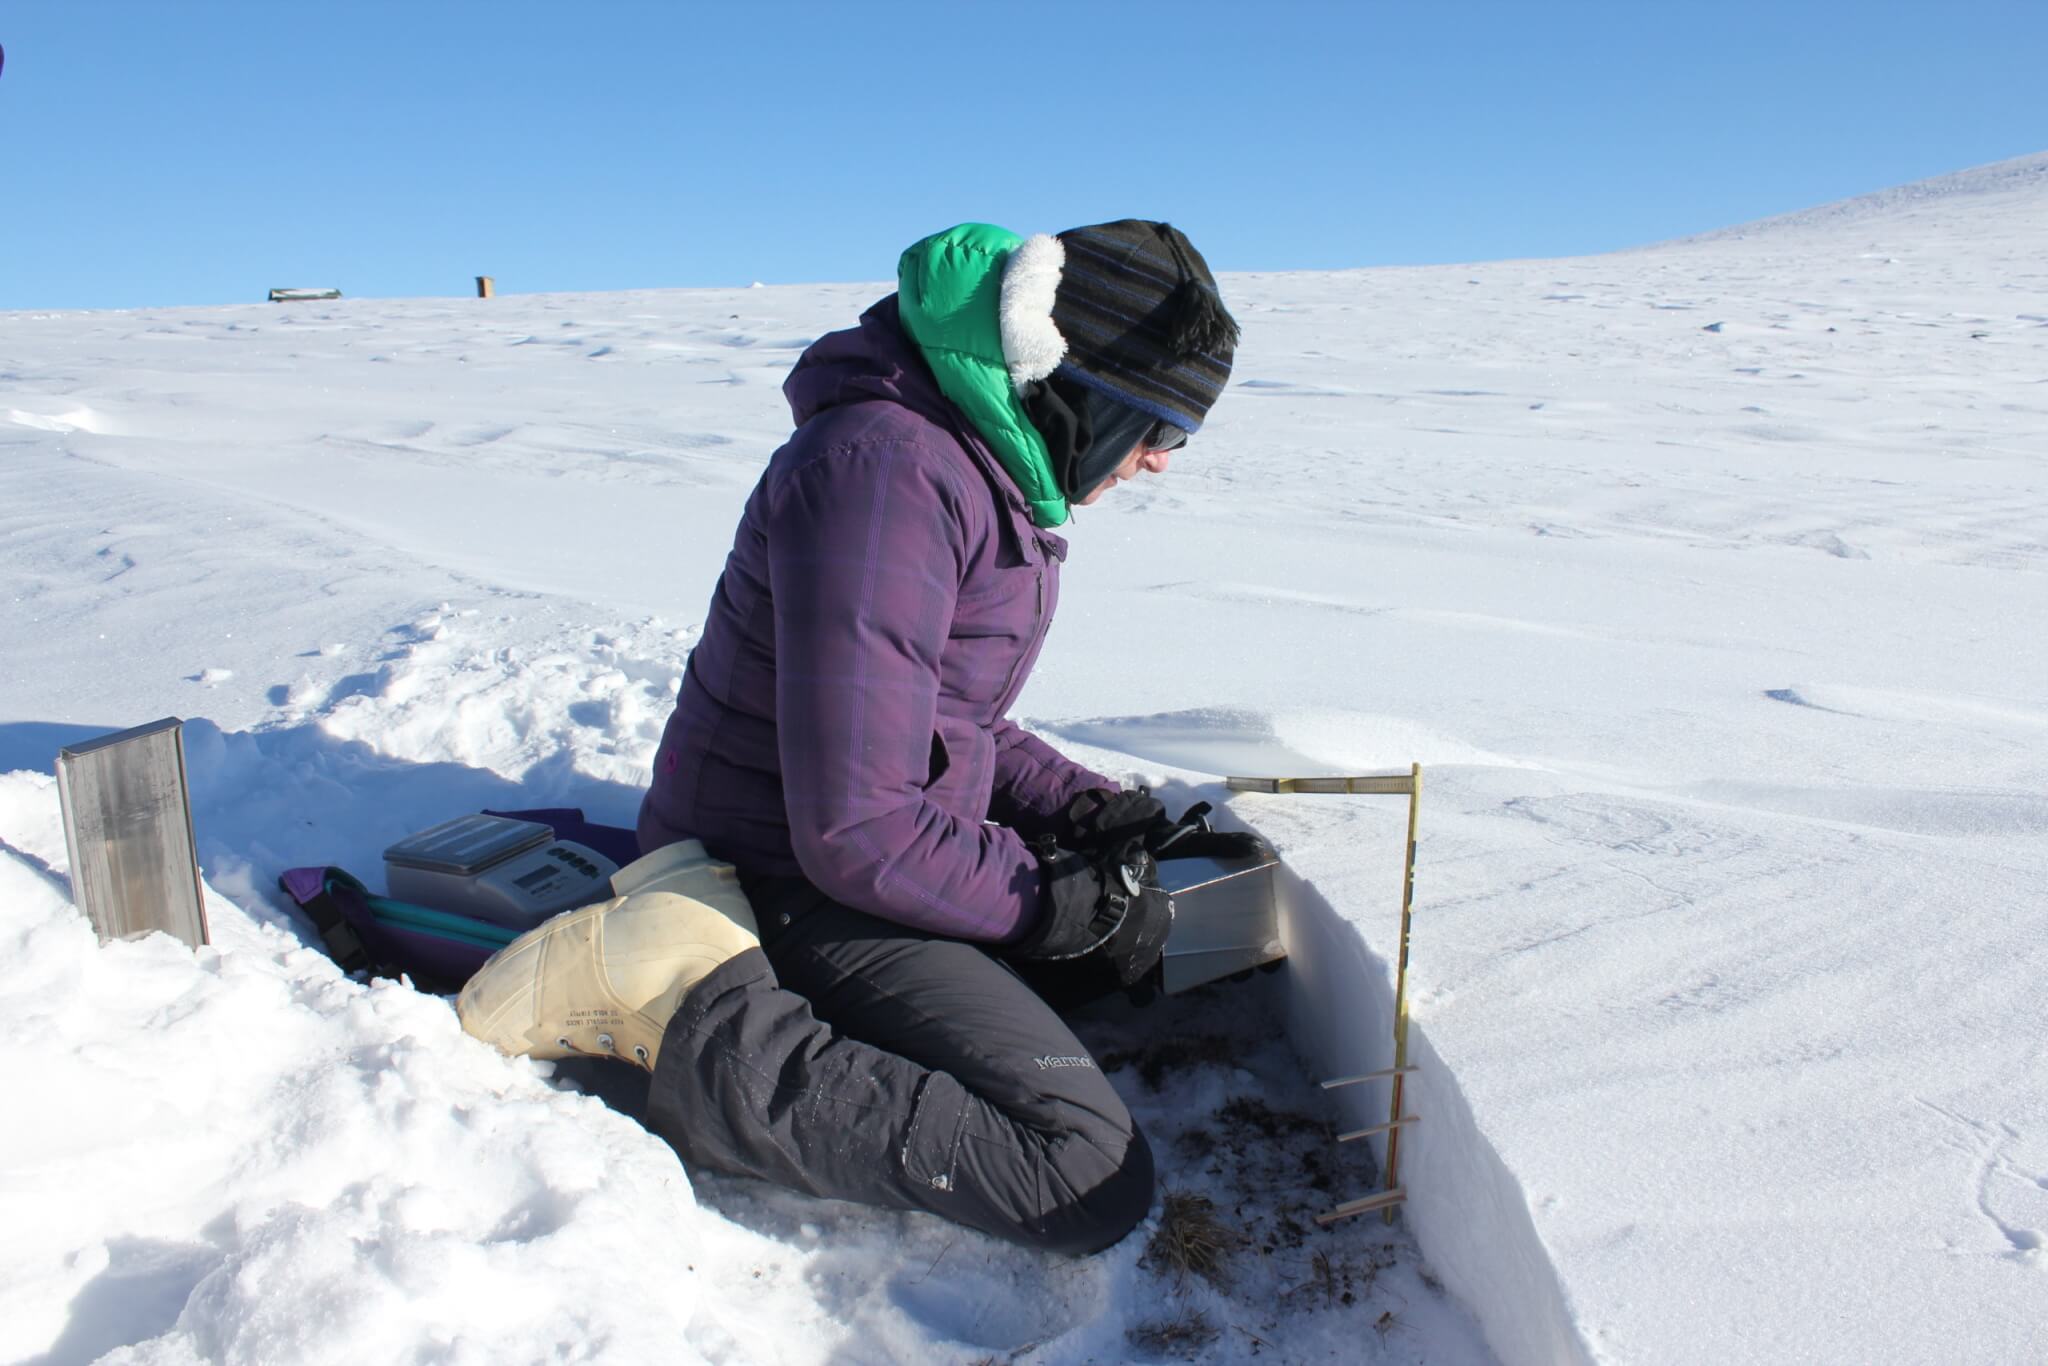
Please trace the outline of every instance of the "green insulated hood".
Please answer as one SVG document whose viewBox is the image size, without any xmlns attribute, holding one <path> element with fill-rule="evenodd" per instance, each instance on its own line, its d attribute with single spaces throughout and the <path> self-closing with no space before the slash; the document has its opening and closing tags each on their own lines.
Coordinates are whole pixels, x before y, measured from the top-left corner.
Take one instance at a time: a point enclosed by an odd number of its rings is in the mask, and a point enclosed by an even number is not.
<svg viewBox="0 0 2048 1366">
<path fill-rule="evenodd" d="M 904 251 L 899 262 L 899 315 L 904 329 L 923 354 L 945 396 L 964 412 L 1025 496 L 1038 527 L 1057 527 L 1068 520 L 1068 509 L 1043 438 L 1028 417 L 1015 390 L 1004 351 L 1001 315 L 1004 270 L 1024 238 L 993 224 L 966 223 L 926 238 Z"/>
</svg>

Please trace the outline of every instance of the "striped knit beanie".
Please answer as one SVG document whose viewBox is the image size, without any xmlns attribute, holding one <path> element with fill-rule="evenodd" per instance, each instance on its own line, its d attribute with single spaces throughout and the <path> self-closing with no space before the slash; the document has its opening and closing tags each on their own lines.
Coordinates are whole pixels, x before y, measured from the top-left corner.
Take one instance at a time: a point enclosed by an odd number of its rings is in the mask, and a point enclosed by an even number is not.
<svg viewBox="0 0 2048 1366">
<path fill-rule="evenodd" d="M 1016 387 L 1057 374 L 1193 433 L 1228 382 L 1239 328 L 1220 300 L 1213 274 L 1187 237 L 1168 223 L 1128 219 L 1029 238 L 1018 250 L 1003 281 L 1003 344 Z M 1043 325 L 1049 303 L 1051 329 Z"/>
</svg>

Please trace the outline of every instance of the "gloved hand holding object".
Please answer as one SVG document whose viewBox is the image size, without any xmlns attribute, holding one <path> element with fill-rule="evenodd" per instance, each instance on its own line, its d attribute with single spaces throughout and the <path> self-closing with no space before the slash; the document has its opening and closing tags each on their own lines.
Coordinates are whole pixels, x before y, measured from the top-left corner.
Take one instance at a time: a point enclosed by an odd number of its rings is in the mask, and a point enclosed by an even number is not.
<svg viewBox="0 0 2048 1366">
<path fill-rule="evenodd" d="M 1200 802 L 1189 808 L 1178 821 L 1146 833 L 1146 849 L 1157 858 L 1206 857 L 1224 860 L 1258 857 L 1269 861 L 1276 857 L 1271 844 L 1252 832 L 1216 831 L 1209 822 L 1210 803 Z"/>
<path fill-rule="evenodd" d="M 1165 806 L 1143 789 L 1119 791 L 1096 788 L 1078 795 L 1060 814 L 1051 833 L 1060 847 L 1094 855 L 1119 847 L 1131 839 L 1141 839 L 1147 851 L 1156 857 L 1206 857 L 1229 859 L 1271 854 L 1271 845 L 1250 832 L 1223 832 L 1214 830 L 1209 821 L 1210 803 L 1196 803 L 1177 820 L 1168 820 Z"/>
<path fill-rule="evenodd" d="M 1048 832 L 1061 848 L 1094 855 L 1118 848 L 1133 838 L 1146 840 L 1171 827 L 1163 804 L 1142 789 L 1126 790 L 1099 788 L 1080 793 L 1054 819 Z"/>
<path fill-rule="evenodd" d="M 1047 839 L 1038 849 L 1046 874 L 1044 909 L 1039 923 L 1025 938 L 1007 949 L 1014 958 L 1042 961 L 1073 960 L 1099 953 L 1114 971 L 1119 986 L 1130 987 L 1143 979 L 1159 961 L 1172 926 L 1175 905 L 1158 882 L 1157 865 L 1139 838 L 1132 837 L 1120 847 L 1093 855 L 1058 848 Z"/>
</svg>

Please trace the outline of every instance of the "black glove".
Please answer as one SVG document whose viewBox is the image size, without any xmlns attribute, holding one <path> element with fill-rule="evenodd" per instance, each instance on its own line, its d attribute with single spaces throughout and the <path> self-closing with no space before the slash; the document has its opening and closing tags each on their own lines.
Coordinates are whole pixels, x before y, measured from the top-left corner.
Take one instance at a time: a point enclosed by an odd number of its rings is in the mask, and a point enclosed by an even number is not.
<svg viewBox="0 0 2048 1366">
<path fill-rule="evenodd" d="M 1119 849 L 1132 838 L 1146 839 L 1156 832 L 1171 828 L 1163 804 L 1146 792 L 1092 789 L 1074 798 L 1052 821 L 1048 832 L 1060 847 L 1093 855 Z"/>
<path fill-rule="evenodd" d="M 1160 960 L 1172 924 L 1175 905 L 1157 880 L 1157 867 L 1139 838 L 1129 839 L 1119 848 L 1093 856 L 1043 843 L 1038 849 L 1045 871 L 1045 892 L 1040 921 L 1024 939 L 1006 950 L 1016 958 L 1041 961 L 1068 960 L 1099 953 L 1112 968 L 1119 986 L 1129 987 L 1143 979 Z"/>
<path fill-rule="evenodd" d="M 1203 802 L 1190 807 L 1179 820 L 1147 832 L 1146 847 L 1156 858 L 1207 857 L 1222 860 L 1258 858 L 1270 862 L 1277 857 L 1271 845 L 1261 837 L 1249 832 L 1214 831 L 1208 820 L 1210 804 Z"/>
<path fill-rule="evenodd" d="M 1254 833 L 1215 831 L 1207 818 L 1212 806 L 1206 802 L 1194 804 L 1177 821 L 1167 818 L 1163 804 L 1147 792 L 1094 789 L 1076 796 L 1055 820 L 1051 835 L 1060 847 L 1096 856 L 1119 848 L 1136 837 L 1155 858 L 1204 857 L 1226 860 L 1275 857 L 1271 845 Z"/>
</svg>

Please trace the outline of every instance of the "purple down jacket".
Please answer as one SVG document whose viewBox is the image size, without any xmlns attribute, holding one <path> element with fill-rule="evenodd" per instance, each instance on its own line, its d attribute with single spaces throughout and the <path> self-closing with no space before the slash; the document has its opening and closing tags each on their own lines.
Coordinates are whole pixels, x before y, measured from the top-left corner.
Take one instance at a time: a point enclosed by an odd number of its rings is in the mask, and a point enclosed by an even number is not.
<svg viewBox="0 0 2048 1366">
<path fill-rule="evenodd" d="M 963 415 L 941 394 L 917 347 L 899 328 L 894 295 L 869 308 L 856 328 L 824 336 L 807 350 L 784 385 L 798 429 L 774 455 L 749 499 L 659 750 L 637 829 L 642 850 L 697 837 L 713 855 L 754 873 L 803 876 L 831 898 L 890 920 L 967 940 L 1002 941 L 1029 929 L 1040 911 L 1041 874 L 1022 837 L 1084 790 L 1116 784 L 1064 758 L 1005 718 L 1036 660 L 1056 605 L 1064 539 L 1034 526 L 1019 490 Z"/>
</svg>

